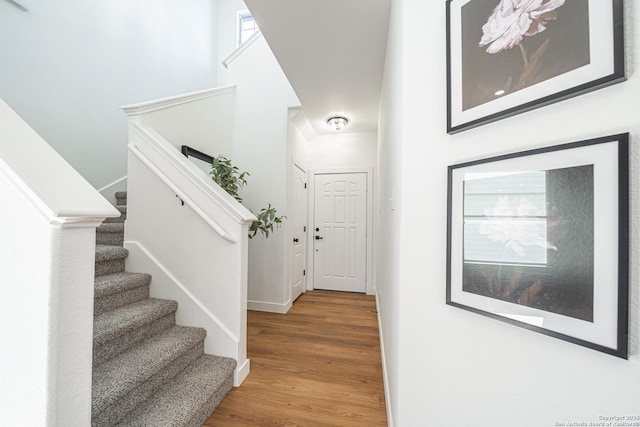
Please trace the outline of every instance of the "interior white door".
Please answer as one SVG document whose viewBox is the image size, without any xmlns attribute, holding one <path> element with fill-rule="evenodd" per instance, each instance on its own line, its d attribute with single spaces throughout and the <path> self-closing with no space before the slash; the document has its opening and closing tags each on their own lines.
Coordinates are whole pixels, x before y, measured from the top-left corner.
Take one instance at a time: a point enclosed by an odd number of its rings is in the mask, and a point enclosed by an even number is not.
<svg viewBox="0 0 640 427">
<path fill-rule="evenodd" d="M 366 293 L 367 185 L 367 173 L 346 173 L 344 174 L 316 174 L 314 181 L 314 256 L 314 288 L 332 290 Z"/>
<path fill-rule="evenodd" d="M 291 297 L 292 301 L 299 297 L 303 292 L 305 288 L 306 258 L 306 238 L 307 216 L 307 173 L 296 165 L 293 165 L 293 178 L 294 182 L 293 195 L 293 204 L 292 233 L 293 237 L 291 267 Z"/>
</svg>

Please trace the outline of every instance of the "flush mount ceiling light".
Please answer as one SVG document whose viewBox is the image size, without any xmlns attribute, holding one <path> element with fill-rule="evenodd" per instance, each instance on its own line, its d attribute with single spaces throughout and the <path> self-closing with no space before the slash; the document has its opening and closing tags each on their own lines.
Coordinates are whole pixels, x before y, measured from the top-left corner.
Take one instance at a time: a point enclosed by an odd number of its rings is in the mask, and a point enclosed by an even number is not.
<svg viewBox="0 0 640 427">
<path fill-rule="evenodd" d="M 327 124 L 331 127 L 335 129 L 337 131 L 339 131 L 345 127 L 349 122 L 349 121 L 346 117 L 340 116 L 333 116 L 327 120 Z"/>
</svg>

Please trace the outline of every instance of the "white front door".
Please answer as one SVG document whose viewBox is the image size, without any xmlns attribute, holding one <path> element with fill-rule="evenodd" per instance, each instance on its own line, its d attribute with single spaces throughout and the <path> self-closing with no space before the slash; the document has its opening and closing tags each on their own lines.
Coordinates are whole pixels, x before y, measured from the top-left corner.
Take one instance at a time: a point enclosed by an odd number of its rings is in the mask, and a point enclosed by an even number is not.
<svg viewBox="0 0 640 427">
<path fill-rule="evenodd" d="M 314 288 L 366 293 L 367 204 L 367 173 L 353 173 L 329 174 L 316 174 L 314 183 L 315 201 L 313 232 L 314 256 Z"/>
<path fill-rule="evenodd" d="M 291 268 L 291 300 L 293 301 L 301 295 L 305 288 L 306 260 L 306 237 L 307 215 L 307 173 L 294 164 L 293 166 L 293 182 L 294 180 L 293 195 L 292 236 L 293 236 Z"/>
</svg>

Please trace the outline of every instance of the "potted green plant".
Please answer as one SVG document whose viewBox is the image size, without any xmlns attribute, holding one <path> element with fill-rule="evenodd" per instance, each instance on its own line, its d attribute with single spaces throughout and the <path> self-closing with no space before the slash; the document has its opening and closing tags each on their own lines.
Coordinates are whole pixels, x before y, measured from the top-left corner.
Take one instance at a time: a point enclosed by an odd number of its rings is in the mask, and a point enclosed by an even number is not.
<svg viewBox="0 0 640 427">
<path fill-rule="evenodd" d="M 240 172 L 239 168 L 233 165 L 229 159 L 223 155 L 213 157 L 210 173 L 212 180 L 222 187 L 226 192 L 235 198 L 238 202 L 242 203 L 242 199 L 238 193 L 247 183 L 246 177 L 251 176 L 247 171 Z M 268 207 L 261 209 L 258 213 L 252 212 L 258 219 L 251 224 L 249 231 L 249 238 L 253 238 L 259 231 L 266 239 L 275 228 L 280 226 L 285 216 L 278 216 L 276 209 L 269 204 Z"/>
</svg>

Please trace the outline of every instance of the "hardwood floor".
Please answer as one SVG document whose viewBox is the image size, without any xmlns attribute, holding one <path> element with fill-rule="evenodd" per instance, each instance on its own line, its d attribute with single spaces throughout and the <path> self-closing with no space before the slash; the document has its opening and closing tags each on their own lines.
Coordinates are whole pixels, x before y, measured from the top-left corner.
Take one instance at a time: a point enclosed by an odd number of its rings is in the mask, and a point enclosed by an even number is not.
<svg viewBox="0 0 640 427">
<path fill-rule="evenodd" d="M 309 291 L 302 295 L 286 315 L 252 311 L 248 311 L 248 355 L 251 361 L 251 373 L 240 387 L 232 390 L 202 427 L 281 426 L 297 426 L 310 427 L 319 426 L 362 427 L 387 426 L 376 310 L 374 297 L 361 294 L 321 291 Z"/>
</svg>

